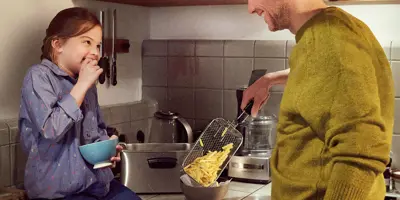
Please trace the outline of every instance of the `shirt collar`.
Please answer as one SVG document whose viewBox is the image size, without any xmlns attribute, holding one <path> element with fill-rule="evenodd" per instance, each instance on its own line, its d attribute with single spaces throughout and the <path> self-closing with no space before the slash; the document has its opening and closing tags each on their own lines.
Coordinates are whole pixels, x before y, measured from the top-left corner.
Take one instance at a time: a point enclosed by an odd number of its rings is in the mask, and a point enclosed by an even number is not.
<svg viewBox="0 0 400 200">
<path fill-rule="evenodd" d="M 49 68 L 51 71 L 57 75 L 62 76 L 69 76 L 69 75 L 54 63 L 47 59 L 43 59 L 41 63 L 43 65 Z"/>
<path fill-rule="evenodd" d="M 59 76 L 62 76 L 69 80 L 73 83 L 76 83 L 78 79 L 70 77 L 66 72 L 61 69 L 61 68 L 51 61 L 47 59 L 43 59 L 41 63 L 43 65 L 47 67 L 55 74 Z"/>
</svg>

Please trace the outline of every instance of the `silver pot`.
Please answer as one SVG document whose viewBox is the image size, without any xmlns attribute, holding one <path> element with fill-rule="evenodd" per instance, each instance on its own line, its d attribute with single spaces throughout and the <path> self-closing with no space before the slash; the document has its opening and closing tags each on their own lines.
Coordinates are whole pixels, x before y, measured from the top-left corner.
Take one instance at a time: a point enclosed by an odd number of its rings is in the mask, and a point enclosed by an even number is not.
<svg viewBox="0 0 400 200">
<path fill-rule="evenodd" d="M 184 159 L 191 149 L 191 144 L 185 143 L 172 143 L 168 144 L 164 143 L 143 143 L 127 144 L 121 143 L 120 145 L 124 147 L 124 149 L 121 154 L 121 181 L 124 185 L 137 193 L 158 193 L 181 193 L 180 183 L 181 166 Z"/>
</svg>

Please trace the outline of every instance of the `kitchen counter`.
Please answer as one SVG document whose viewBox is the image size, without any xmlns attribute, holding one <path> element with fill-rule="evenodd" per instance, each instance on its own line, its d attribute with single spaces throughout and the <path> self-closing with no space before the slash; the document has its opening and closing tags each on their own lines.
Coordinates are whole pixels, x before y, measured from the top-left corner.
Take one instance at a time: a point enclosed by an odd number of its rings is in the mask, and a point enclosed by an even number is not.
<svg viewBox="0 0 400 200">
<path fill-rule="evenodd" d="M 270 200 L 271 192 L 271 183 L 266 185 L 262 184 L 255 184 L 239 182 L 231 182 L 228 193 L 227 194 L 224 199 L 225 200 Z M 163 194 L 159 195 L 138 195 L 144 200 L 185 200 L 185 198 L 183 194 L 178 194 L 170 195 Z"/>
</svg>

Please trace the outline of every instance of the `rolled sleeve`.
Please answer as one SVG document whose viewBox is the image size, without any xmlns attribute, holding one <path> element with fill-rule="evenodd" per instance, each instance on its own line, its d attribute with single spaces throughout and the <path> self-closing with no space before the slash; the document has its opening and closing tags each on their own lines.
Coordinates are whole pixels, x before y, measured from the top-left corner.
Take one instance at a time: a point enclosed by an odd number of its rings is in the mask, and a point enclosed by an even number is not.
<svg viewBox="0 0 400 200">
<path fill-rule="evenodd" d="M 83 116 L 83 115 L 80 109 L 76 103 L 76 101 L 73 96 L 69 94 L 65 94 L 58 102 L 58 104 L 71 119 L 76 122 L 82 120 Z"/>
</svg>

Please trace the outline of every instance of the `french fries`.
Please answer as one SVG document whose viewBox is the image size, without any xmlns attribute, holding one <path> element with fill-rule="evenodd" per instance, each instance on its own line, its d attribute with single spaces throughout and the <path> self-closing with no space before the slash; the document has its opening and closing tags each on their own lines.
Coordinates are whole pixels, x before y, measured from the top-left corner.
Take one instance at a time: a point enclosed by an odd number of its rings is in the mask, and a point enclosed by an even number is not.
<svg viewBox="0 0 400 200">
<path fill-rule="evenodd" d="M 222 151 L 217 151 L 209 152 L 204 156 L 196 158 L 193 162 L 185 167 L 184 170 L 187 174 L 203 186 L 207 187 L 214 183 L 215 179 L 216 179 L 221 166 L 224 162 L 228 156 L 230 152 L 233 147 L 233 143 L 228 144 L 222 147 Z"/>
</svg>

